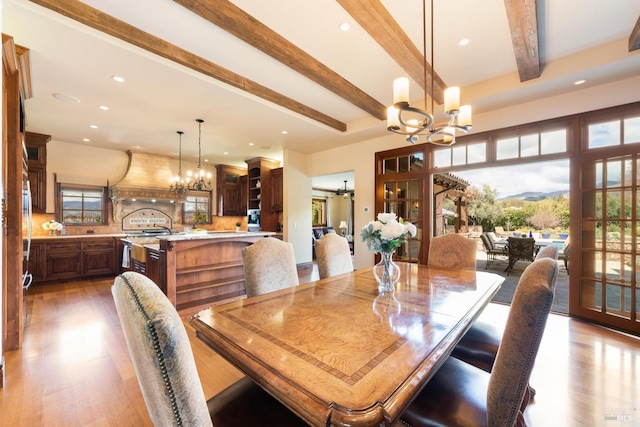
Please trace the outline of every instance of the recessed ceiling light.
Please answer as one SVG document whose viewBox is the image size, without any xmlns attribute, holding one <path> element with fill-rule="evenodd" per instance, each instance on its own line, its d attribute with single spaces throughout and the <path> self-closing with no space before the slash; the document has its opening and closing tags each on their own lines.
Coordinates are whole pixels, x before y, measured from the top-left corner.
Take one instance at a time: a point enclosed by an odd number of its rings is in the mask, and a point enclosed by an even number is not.
<svg viewBox="0 0 640 427">
<path fill-rule="evenodd" d="M 120 76 L 115 75 L 111 77 L 114 81 L 121 83 L 125 82 L 125 80 L 124 78 Z"/>
<path fill-rule="evenodd" d="M 100 108 L 98 109 L 105 111 L 109 110 L 109 107 L 104 105 L 101 105 L 97 107 Z"/>
<path fill-rule="evenodd" d="M 250 146 L 254 146 L 254 143 L 250 142 L 249 145 Z"/>
<path fill-rule="evenodd" d="M 282 133 L 284 135 L 288 134 L 288 131 L 284 130 L 280 133 Z"/>
<path fill-rule="evenodd" d="M 77 104 L 81 102 L 80 99 L 77 98 L 73 96 L 59 93 L 53 93 L 52 96 L 57 100 L 64 102 L 72 103 L 76 103 Z"/>
<path fill-rule="evenodd" d="M 93 129 L 97 129 L 99 127 L 96 125 L 92 124 L 88 126 Z"/>
<path fill-rule="evenodd" d="M 228 155 L 229 153 L 225 151 L 226 152 L 223 152 L 224 155 Z"/>
<path fill-rule="evenodd" d="M 88 138 L 83 138 L 82 141 L 85 142 L 90 142 L 90 139 Z"/>
<path fill-rule="evenodd" d="M 462 38 L 458 43 L 459 46 L 465 46 L 469 44 L 470 40 L 467 38 Z"/>
<path fill-rule="evenodd" d="M 135 145 L 131 148 L 137 149 L 141 149 L 143 147 L 139 145 Z"/>
<path fill-rule="evenodd" d="M 587 80 L 582 79 L 580 80 L 578 80 L 574 82 L 574 85 L 581 85 L 587 82 L 585 81 Z"/>
<path fill-rule="evenodd" d="M 344 22 L 340 24 L 339 27 L 341 31 L 345 31 L 345 32 L 349 30 L 350 28 L 350 24 L 348 22 Z"/>
</svg>

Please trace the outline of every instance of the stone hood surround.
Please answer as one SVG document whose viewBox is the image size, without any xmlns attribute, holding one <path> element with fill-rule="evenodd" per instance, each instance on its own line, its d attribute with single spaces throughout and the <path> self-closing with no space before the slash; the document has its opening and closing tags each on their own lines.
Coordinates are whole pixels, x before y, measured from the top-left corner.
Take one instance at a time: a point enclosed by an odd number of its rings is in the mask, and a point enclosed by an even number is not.
<svg viewBox="0 0 640 427">
<path fill-rule="evenodd" d="M 164 213 L 170 217 L 173 223 L 179 222 L 180 204 L 186 200 L 186 194 L 179 195 L 169 190 L 169 177 L 174 175 L 170 163 L 170 157 L 134 152 L 128 150 L 129 162 L 124 177 L 117 183 L 110 187 L 110 195 L 113 205 L 113 218 L 115 222 L 119 222 L 130 213 L 139 209 L 152 207 Z"/>
<path fill-rule="evenodd" d="M 186 196 L 169 191 L 169 177 L 174 175 L 170 165 L 170 159 L 167 157 L 134 152 L 128 150 L 127 154 L 129 157 L 129 162 L 124 177 L 117 183 L 110 188 L 111 198 L 114 202 L 119 201 L 135 199 L 139 201 L 150 201 L 155 200 L 156 203 L 179 203 L 184 202 Z"/>
</svg>

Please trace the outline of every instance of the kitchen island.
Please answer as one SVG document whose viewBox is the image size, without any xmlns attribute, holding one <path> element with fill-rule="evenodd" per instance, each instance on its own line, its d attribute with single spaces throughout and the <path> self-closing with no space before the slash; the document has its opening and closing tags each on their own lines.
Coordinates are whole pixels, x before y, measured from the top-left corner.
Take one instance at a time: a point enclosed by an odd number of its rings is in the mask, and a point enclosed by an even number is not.
<svg viewBox="0 0 640 427">
<path fill-rule="evenodd" d="M 262 238 L 275 235 L 273 232 L 220 232 L 176 234 L 150 237 L 126 237 L 121 240 L 131 245 L 131 263 L 132 269 L 148 276 L 157 283 L 182 316 L 190 315 L 210 306 L 243 298 L 246 294 L 241 249 Z"/>
</svg>

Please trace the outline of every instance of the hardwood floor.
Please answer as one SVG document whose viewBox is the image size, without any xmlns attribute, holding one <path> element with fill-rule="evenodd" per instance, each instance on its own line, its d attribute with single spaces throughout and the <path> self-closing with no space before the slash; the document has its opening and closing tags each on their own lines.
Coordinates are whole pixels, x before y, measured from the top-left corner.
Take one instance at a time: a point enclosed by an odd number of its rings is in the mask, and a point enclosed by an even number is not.
<svg viewBox="0 0 640 427">
<path fill-rule="evenodd" d="M 122 334 L 110 291 L 112 279 L 71 282 L 30 288 L 26 300 L 27 314 L 24 344 L 20 350 L 6 353 L 4 387 L 0 389 L 0 426 L 146 426 L 151 425 Z M 550 315 L 531 382 L 537 391 L 535 402 L 530 405 L 525 415 L 530 426 L 625 426 L 640 425 L 637 403 L 640 399 L 640 339 L 611 331 L 585 322 L 558 315 Z M 243 375 L 197 339 L 186 320 L 205 394 L 209 398 Z M 499 321 L 504 321 L 508 307 L 492 303 L 487 310 Z M 617 415 L 632 417 L 629 421 L 622 422 L 615 419 Z M 301 282 L 313 277 L 312 271 Z"/>
</svg>

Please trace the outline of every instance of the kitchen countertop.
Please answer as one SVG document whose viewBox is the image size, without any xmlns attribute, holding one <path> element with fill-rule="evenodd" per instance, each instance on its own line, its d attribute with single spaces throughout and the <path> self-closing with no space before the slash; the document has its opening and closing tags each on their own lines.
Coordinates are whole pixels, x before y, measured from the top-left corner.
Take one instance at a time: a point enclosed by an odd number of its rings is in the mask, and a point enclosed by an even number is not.
<svg viewBox="0 0 640 427">
<path fill-rule="evenodd" d="M 127 233 L 114 233 L 112 234 L 87 234 L 69 235 L 37 236 L 32 236 L 32 240 L 41 240 L 62 239 L 71 239 L 98 238 L 111 237 L 118 238 L 122 238 L 127 237 Z"/>
<path fill-rule="evenodd" d="M 122 241 L 129 243 L 142 245 L 157 244 L 158 240 L 177 241 L 203 239 L 215 239 L 241 237 L 264 236 L 273 236 L 277 233 L 263 231 L 259 232 L 233 231 L 209 231 L 205 233 L 195 232 L 197 233 L 181 233 L 147 236 L 123 236 Z"/>
</svg>

